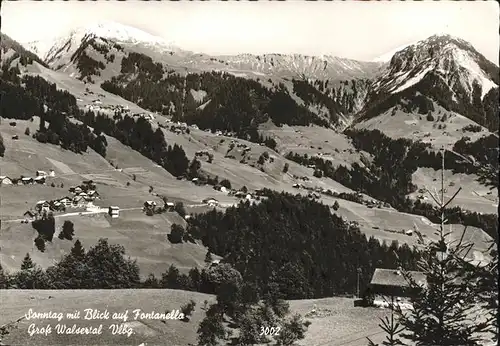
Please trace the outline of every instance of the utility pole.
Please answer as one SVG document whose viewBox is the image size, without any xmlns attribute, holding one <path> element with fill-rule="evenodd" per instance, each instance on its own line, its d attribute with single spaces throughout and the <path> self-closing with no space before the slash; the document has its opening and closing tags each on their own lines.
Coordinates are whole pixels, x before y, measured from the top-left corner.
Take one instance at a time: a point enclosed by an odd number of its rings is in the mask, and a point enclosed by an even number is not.
<svg viewBox="0 0 500 346">
<path fill-rule="evenodd" d="M 360 296 L 360 289 L 359 285 L 360 277 L 361 270 L 358 266 L 357 271 L 357 298 L 361 297 Z"/>
</svg>

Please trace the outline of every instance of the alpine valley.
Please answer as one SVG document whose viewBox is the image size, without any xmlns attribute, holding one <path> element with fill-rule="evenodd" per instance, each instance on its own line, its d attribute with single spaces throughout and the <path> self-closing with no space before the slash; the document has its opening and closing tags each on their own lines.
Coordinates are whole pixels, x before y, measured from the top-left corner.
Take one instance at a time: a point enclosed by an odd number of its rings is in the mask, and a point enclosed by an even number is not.
<svg viewBox="0 0 500 346">
<path fill-rule="evenodd" d="M 447 226 L 457 241 L 466 227 L 464 239 L 474 244 L 468 256 L 472 262 L 489 261 L 487 250 L 493 240 L 498 240 L 498 184 L 499 68 L 464 40 L 446 35 L 436 35 L 403 48 L 384 59 L 367 63 L 333 56 L 312 56 L 279 54 L 214 56 L 185 50 L 139 29 L 112 22 L 99 22 L 48 40 L 21 43 L 1 34 L 0 135 L 0 260 L 3 271 L 12 275 L 19 272 L 27 254 L 43 273 L 65 269 L 71 280 L 54 284 L 57 288 L 128 288 L 132 287 L 169 288 L 172 302 L 168 310 L 177 309 L 185 297 L 210 300 L 210 288 L 203 288 L 202 271 L 214 263 L 228 263 L 263 293 L 274 288 L 291 301 L 291 309 L 304 314 L 306 306 L 336 296 L 332 314 L 312 324 L 302 345 L 325 345 L 334 338 L 338 345 L 366 345 L 365 336 L 374 334 L 381 311 L 353 312 L 352 299 L 345 297 L 367 287 L 376 267 L 396 269 L 398 260 L 415 269 L 419 239 L 435 240 L 440 216 L 428 191 L 451 198 L 460 186 L 460 192 L 447 208 Z M 95 269 L 93 277 L 56 263 L 75 249 L 76 240 L 86 251 L 96 254 L 105 250 L 131 257 L 115 270 L 121 279 L 112 279 Z M 112 342 L 157 344 L 158 333 L 177 322 L 150 321 L 150 326 L 136 327 L 140 334 Z M 96 309 L 120 307 L 120 301 L 135 301 L 125 293 L 118 298 L 105 293 L 83 298 Z M 182 337 L 168 334 L 174 346 L 196 341 L 196 323 L 180 325 Z M 137 308 L 155 312 L 161 295 L 153 290 L 149 299 L 137 300 Z M 81 293 L 68 290 L 57 304 L 71 307 Z M 41 339 L 18 336 L 16 344 L 37 344 Z M 58 344 L 58 335 L 43 336 L 46 344 Z M 82 345 L 95 343 L 90 336 L 82 336 Z M 446 170 L 441 170 L 443 153 Z M 35 288 L 45 285 L 41 278 Z M 100 267 L 90 260 L 86 265 Z"/>
</svg>

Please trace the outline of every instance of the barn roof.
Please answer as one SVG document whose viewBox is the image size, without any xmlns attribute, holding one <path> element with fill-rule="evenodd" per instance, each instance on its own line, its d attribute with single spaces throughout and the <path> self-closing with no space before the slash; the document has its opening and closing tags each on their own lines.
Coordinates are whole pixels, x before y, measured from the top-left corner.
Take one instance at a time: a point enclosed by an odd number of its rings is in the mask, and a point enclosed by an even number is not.
<svg viewBox="0 0 500 346">
<path fill-rule="evenodd" d="M 371 285 L 390 286 L 407 287 L 408 283 L 402 274 L 397 271 L 399 270 L 391 269 L 376 268 L 373 275 L 370 283 Z M 416 271 L 409 271 L 409 273 L 414 280 L 419 284 L 426 284 L 426 278 L 424 273 Z"/>
</svg>

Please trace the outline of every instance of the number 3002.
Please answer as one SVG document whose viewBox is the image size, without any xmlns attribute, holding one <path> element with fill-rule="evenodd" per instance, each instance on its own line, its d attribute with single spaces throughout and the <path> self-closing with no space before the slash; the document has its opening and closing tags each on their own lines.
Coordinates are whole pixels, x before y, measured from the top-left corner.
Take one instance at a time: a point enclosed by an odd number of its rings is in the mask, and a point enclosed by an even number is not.
<svg viewBox="0 0 500 346">
<path fill-rule="evenodd" d="M 262 335 L 271 336 L 275 336 L 279 335 L 280 327 L 261 327 L 261 331 L 259 335 L 262 336 Z"/>
</svg>

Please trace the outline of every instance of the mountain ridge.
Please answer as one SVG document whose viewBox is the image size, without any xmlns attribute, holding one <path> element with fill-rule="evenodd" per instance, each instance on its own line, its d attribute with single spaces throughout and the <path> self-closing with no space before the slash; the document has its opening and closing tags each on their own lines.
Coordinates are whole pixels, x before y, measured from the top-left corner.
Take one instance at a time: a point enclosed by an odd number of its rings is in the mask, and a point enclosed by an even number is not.
<svg viewBox="0 0 500 346">
<path fill-rule="evenodd" d="M 176 47 L 161 38 L 132 27 L 112 22 L 97 22 L 86 26 L 75 28 L 50 40 L 26 42 L 23 46 L 32 51 L 54 68 L 59 69 L 61 65 L 67 64 L 68 60 L 64 55 L 72 55 L 82 43 L 85 37 L 101 38 L 114 40 L 118 44 L 122 43 L 136 45 L 143 45 L 162 54 L 171 55 L 167 62 L 177 62 L 182 65 L 194 68 L 202 68 L 207 64 L 216 64 L 219 69 L 249 71 L 271 77 L 275 74 L 279 77 L 299 77 L 321 79 L 345 79 L 375 75 L 385 63 L 373 62 L 368 62 L 327 55 L 316 56 L 299 54 L 283 54 L 277 53 L 261 54 L 211 55 L 193 52 Z M 175 54 L 177 57 L 175 61 L 171 56 Z"/>
</svg>

